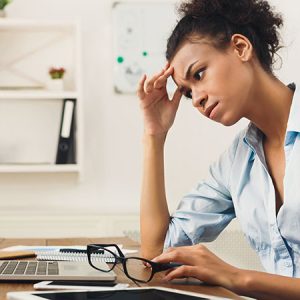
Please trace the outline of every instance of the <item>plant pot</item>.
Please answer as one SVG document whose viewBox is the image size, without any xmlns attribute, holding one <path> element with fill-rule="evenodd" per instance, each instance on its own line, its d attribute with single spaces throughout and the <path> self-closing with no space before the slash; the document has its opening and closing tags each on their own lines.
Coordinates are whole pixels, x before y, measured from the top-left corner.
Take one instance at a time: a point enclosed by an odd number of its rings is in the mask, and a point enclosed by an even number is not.
<svg viewBox="0 0 300 300">
<path fill-rule="evenodd" d="M 48 82 L 47 86 L 49 90 L 58 91 L 63 91 L 64 89 L 64 84 L 63 79 L 50 79 Z"/>
<path fill-rule="evenodd" d="M 4 18 L 6 15 L 6 14 L 5 10 L 1 9 L 0 10 L 0 18 Z"/>
</svg>

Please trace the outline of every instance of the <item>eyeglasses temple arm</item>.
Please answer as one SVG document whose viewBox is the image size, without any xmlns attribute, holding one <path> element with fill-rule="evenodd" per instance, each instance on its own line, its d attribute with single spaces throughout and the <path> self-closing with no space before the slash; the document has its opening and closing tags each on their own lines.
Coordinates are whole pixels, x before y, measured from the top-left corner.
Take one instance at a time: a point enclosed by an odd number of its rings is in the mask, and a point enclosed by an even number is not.
<svg viewBox="0 0 300 300">
<path fill-rule="evenodd" d="M 119 245 L 115 245 L 116 248 L 120 257 L 124 258 L 125 256 L 121 250 L 118 246 Z"/>
<path fill-rule="evenodd" d="M 102 247 L 115 247 L 117 249 L 119 256 L 124 258 L 125 256 L 117 244 L 91 244 L 92 246 L 99 247 L 99 246 Z"/>
<path fill-rule="evenodd" d="M 155 272 L 159 272 L 167 270 L 172 268 L 176 268 L 182 266 L 183 264 L 178 263 L 174 263 L 170 262 L 172 263 L 155 263 Z"/>
</svg>

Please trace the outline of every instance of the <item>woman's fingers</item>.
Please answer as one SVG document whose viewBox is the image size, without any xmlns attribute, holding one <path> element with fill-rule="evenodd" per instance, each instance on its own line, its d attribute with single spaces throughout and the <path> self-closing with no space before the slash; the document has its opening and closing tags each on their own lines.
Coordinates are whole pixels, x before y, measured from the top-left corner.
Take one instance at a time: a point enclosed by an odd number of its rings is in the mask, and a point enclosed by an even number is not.
<svg viewBox="0 0 300 300">
<path fill-rule="evenodd" d="M 155 74 L 152 78 L 146 81 L 144 85 L 144 90 L 146 94 L 148 94 L 152 92 L 154 87 L 154 84 L 157 79 L 164 74 L 165 70 L 163 68 L 159 73 Z"/>
<path fill-rule="evenodd" d="M 165 252 L 171 252 L 176 250 L 176 248 L 174 247 L 170 247 L 168 248 L 167 248 Z"/>
<path fill-rule="evenodd" d="M 169 76 L 173 73 L 173 67 L 170 67 L 170 65 L 168 62 L 163 69 L 158 73 L 156 74 L 151 78 L 147 80 L 147 76 L 145 75 L 142 76 L 138 84 L 137 93 L 138 97 L 142 99 L 146 94 L 150 94 L 155 88 L 160 88 L 166 85 L 167 80 Z"/>
<path fill-rule="evenodd" d="M 143 261 L 143 265 L 147 268 L 151 268 L 151 264 L 150 264 L 147 262 Z"/>
<path fill-rule="evenodd" d="M 141 78 L 138 84 L 137 93 L 137 94 L 140 99 L 144 98 L 145 94 L 144 89 L 145 79 L 146 81 L 147 76 L 144 74 Z"/>
<path fill-rule="evenodd" d="M 167 81 L 168 79 L 172 74 L 174 70 L 173 67 L 171 67 L 169 66 L 162 75 L 158 78 L 157 79 L 154 83 L 154 88 L 160 89 L 161 88 L 165 86 L 166 86 Z"/>
<path fill-rule="evenodd" d="M 164 280 L 168 281 L 172 280 L 176 278 L 192 277 L 196 277 L 197 275 L 197 268 L 193 266 L 182 266 L 175 269 L 170 270 L 164 278 Z"/>
<path fill-rule="evenodd" d="M 206 248 L 205 246 L 198 244 L 198 245 L 179 247 L 168 250 L 152 260 L 159 263 L 165 263 L 174 262 L 184 264 L 176 268 L 171 269 L 167 271 L 164 280 L 168 281 L 175 278 L 188 277 L 193 277 L 205 282 L 212 284 L 218 284 L 216 285 L 226 286 L 231 285 L 227 278 L 231 276 L 235 277 L 238 272 L 238 269 L 226 263 Z"/>
<path fill-rule="evenodd" d="M 173 72 L 173 67 L 170 67 L 168 63 L 163 70 L 157 74 L 153 76 L 150 80 L 146 82 L 145 87 L 145 93 L 150 93 L 154 90 L 152 89 L 159 89 L 165 86 L 168 78 Z"/>
<path fill-rule="evenodd" d="M 170 63 L 168 62 L 167 62 L 164 68 L 164 70 L 166 70 L 170 67 Z"/>
<path fill-rule="evenodd" d="M 169 249 L 165 252 L 153 259 L 154 262 L 163 263 L 176 262 L 186 264 L 188 264 L 191 257 L 187 256 L 183 249 L 185 247 L 181 247 L 179 248 L 175 248 Z"/>
<path fill-rule="evenodd" d="M 177 88 L 172 98 L 172 100 L 177 106 L 177 108 L 179 104 L 182 97 L 182 93 L 180 88 Z"/>
<path fill-rule="evenodd" d="M 204 245 L 198 244 L 199 245 L 187 246 L 177 247 L 166 249 L 168 250 L 153 259 L 154 262 L 164 263 L 173 262 L 181 263 L 185 265 L 191 265 L 195 263 L 195 261 L 199 261 L 203 256 L 207 256 L 207 254 L 212 254 Z M 177 103 L 179 100 L 179 91 L 176 91 L 177 95 L 175 96 Z"/>
</svg>

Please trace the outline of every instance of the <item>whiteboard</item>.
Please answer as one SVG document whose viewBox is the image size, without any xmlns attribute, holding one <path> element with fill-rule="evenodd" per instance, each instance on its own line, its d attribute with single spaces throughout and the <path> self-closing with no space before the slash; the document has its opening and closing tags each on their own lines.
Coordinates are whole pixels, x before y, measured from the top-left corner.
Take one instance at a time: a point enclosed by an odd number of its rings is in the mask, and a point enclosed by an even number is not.
<svg viewBox="0 0 300 300">
<path fill-rule="evenodd" d="M 143 74 L 152 75 L 160 71 L 164 66 L 166 62 L 165 55 L 167 40 L 176 23 L 176 8 L 174 2 L 115 2 L 112 7 L 113 39 L 113 54 L 114 60 L 113 64 L 114 76 L 114 89 L 116 93 L 135 93 L 138 81 Z"/>
</svg>

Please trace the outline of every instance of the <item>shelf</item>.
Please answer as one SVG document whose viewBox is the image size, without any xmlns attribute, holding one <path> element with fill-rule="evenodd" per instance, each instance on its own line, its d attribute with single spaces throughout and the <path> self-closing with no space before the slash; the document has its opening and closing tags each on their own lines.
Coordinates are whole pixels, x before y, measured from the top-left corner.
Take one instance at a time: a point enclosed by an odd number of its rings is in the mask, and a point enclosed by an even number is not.
<svg viewBox="0 0 300 300">
<path fill-rule="evenodd" d="M 77 164 L 56 165 L 54 164 L 38 164 L 34 165 L 30 164 L 19 164 L 21 165 L 15 164 L 11 164 L 13 165 L 7 164 L 0 164 L 0 173 L 79 173 L 80 171 L 80 166 Z"/>
<path fill-rule="evenodd" d="M 61 31 L 59 32 L 66 31 L 70 31 L 74 30 L 74 26 L 78 25 L 80 21 L 76 20 L 65 21 L 53 20 L 49 20 L 45 21 L 40 19 L 23 19 L 7 18 L 3 18 L 1 19 L 0 20 L 0 30 L 7 30 L 11 31 L 14 30 L 21 31 L 19 30 L 26 31 L 32 31 L 55 30 L 55 29 Z"/>
<path fill-rule="evenodd" d="M 82 168 L 81 162 L 83 145 L 82 132 L 82 94 L 81 49 L 81 35 L 80 20 L 52 20 L 36 19 L 0 18 L 0 51 L 1 55 L 0 86 L 0 103 L 2 110 L 0 117 L 0 138 L 5 146 L 1 148 L 0 174 L 11 173 L 27 174 L 32 173 L 37 175 L 43 173 L 80 175 Z M 62 107 L 64 99 L 76 99 L 76 108 L 72 117 L 76 124 L 72 133 L 74 137 L 72 144 L 76 150 L 74 160 L 75 164 L 54 164 L 55 160 L 49 159 L 57 150 L 57 141 L 61 133 Z M 63 89 L 57 89 L 51 86 L 48 71 L 51 66 L 61 66 L 67 70 L 64 80 Z"/>
<path fill-rule="evenodd" d="M 78 94 L 77 92 L 69 91 L 50 91 L 44 90 L 40 91 L 32 90 L 25 90 L 27 91 L 21 90 L 17 91 L 9 90 L 0 90 L 0 99 L 64 99 L 69 98 L 76 99 L 78 98 Z"/>
</svg>

